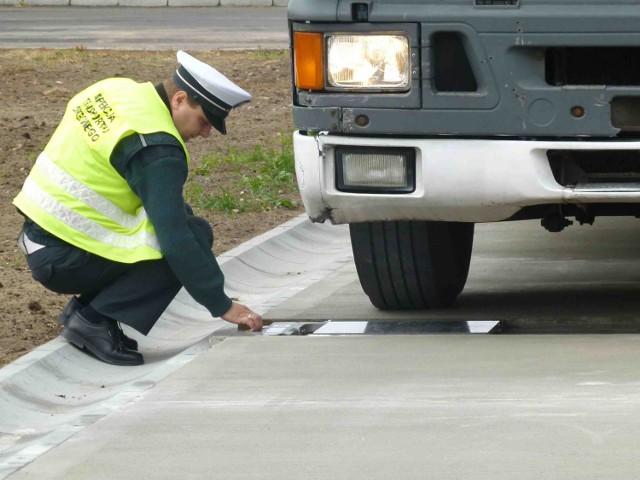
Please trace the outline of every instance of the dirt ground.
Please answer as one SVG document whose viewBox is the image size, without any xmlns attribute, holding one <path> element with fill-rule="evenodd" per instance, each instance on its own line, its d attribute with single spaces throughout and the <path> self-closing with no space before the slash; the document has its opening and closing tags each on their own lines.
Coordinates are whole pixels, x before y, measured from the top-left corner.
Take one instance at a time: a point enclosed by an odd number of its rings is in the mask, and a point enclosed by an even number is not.
<svg viewBox="0 0 640 480">
<path fill-rule="evenodd" d="M 0 236 L 0 366 L 5 365 L 58 335 L 61 330 L 56 317 L 69 298 L 48 291 L 32 279 L 21 252 L 17 249 L 16 240 L 21 228 L 22 220 L 12 203 L 38 154 L 57 125 L 71 96 L 92 83 L 105 78 L 118 76 L 156 83 L 171 75 L 176 66 L 175 52 L 135 51 L 99 51 L 79 50 L 0 50 L 0 96 L 3 100 L 0 110 L 0 150 L 2 157 L 0 164 L 0 220 L 3 227 Z M 210 138 L 191 141 L 188 145 L 192 158 L 191 169 L 196 168 L 201 157 L 209 152 L 271 144 L 277 145 L 279 136 L 290 135 L 292 130 L 290 88 L 290 63 L 286 52 L 249 51 L 245 52 L 212 51 L 193 54 L 214 66 L 253 95 L 252 102 L 232 113 L 227 121 L 228 134 L 224 136 L 214 132 Z M 295 210 L 280 209 L 263 212 L 230 215 L 208 211 L 195 211 L 210 221 L 214 228 L 215 239 L 214 252 L 219 254 L 303 212 L 300 202 Z M 223 187 L 230 179 L 225 171 L 215 171 L 213 188 Z"/>
</svg>

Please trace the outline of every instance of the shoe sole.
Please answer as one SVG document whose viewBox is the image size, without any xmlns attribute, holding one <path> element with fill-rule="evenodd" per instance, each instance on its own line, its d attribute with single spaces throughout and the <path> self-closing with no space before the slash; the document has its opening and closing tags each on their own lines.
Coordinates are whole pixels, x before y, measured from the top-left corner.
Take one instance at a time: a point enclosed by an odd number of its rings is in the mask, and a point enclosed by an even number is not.
<svg viewBox="0 0 640 480">
<path fill-rule="evenodd" d="M 62 332 L 62 336 L 68 340 L 72 344 L 78 348 L 88 351 L 98 359 L 108 364 L 120 366 L 136 366 L 144 364 L 144 360 L 129 362 L 119 362 L 115 361 L 110 357 L 103 355 L 102 352 L 96 351 L 79 335 L 65 327 Z"/>
</svg>

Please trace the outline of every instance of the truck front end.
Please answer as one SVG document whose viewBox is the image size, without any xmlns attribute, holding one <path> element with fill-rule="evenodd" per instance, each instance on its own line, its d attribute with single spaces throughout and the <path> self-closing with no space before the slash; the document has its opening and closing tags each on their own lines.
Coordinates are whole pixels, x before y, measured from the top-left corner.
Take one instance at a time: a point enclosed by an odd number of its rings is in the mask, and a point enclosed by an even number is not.
<svg viewBox="0 0 640 480">
<path fill-rule="evenodd" d="M 581 223 L 591 223 L 599 215 L 640 215 L 640 2 L 580 0 L 366 0 L 290 0 L 289 17 L 293 70 L 294 145 L 298 183 L 305 207 L 311 220 L 350 224 L 359 278 L 374 304 L 382 308 L 428 308 L 451 303 L 466 282 L 474 223 L 539 218 L 549 231 L 560 231 L 573 216 Z M 426 266 L 402 258 L 402 251 L 408 247 L 414 256 L 442 256 L 449 260 L 431 259 Z M 426 271 L 428 278 L 408 279 L 409 271 Z M 386 276 L 398 279 L 385 287 Z M 429 287 L 403 285 L 427 282 Z M 433 247 L 444 243 L 452 248 Z"/>
</svg>

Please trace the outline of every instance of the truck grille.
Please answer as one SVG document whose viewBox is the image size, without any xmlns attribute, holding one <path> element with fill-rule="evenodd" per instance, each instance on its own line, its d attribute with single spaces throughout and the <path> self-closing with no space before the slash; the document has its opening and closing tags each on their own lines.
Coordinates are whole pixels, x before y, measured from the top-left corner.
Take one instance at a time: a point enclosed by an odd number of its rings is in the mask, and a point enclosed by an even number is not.
<svg viewBox="0 0 640 480">
<path fill-rule="evenodd" d="M 555 86 L 575 85 L 640 86 L 640 47 L 560 47 L 556 48 L 547 48 L 545 58 L 545 76 L 547 84 Z"/>
</svg>

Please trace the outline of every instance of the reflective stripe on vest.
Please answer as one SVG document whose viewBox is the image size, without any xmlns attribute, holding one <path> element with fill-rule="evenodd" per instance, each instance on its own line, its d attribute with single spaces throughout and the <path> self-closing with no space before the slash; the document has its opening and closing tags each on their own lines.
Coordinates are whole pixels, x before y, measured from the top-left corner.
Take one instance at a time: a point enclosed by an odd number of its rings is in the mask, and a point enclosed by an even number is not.
<svg viewBox="0 0 640 480">
<path fill-rule="evenodd" d="M 120 248 L 134 248 L 145 245 L 155 250 L 160 250 L 160 245 L 154 233 L 144 229 L 132 235 L 122 235 L 112 231 L 96 223 L 61 204 L 46 192 L 41 189 L 31 178 L 27 178 L 23 186 L 23 191 L 28 199 L 68 226 L 92 238 L 109 245 Z M 38 169 L 55 183 L 68 193 L 110 219 L 115 223 L 128 230 L 135 229 L 148 218 L 142 207 L 135 216 L 127 213 L 108 200 L 102 197 L 58 168 L 43 151 L 38 158 Z"/>
</svg>

